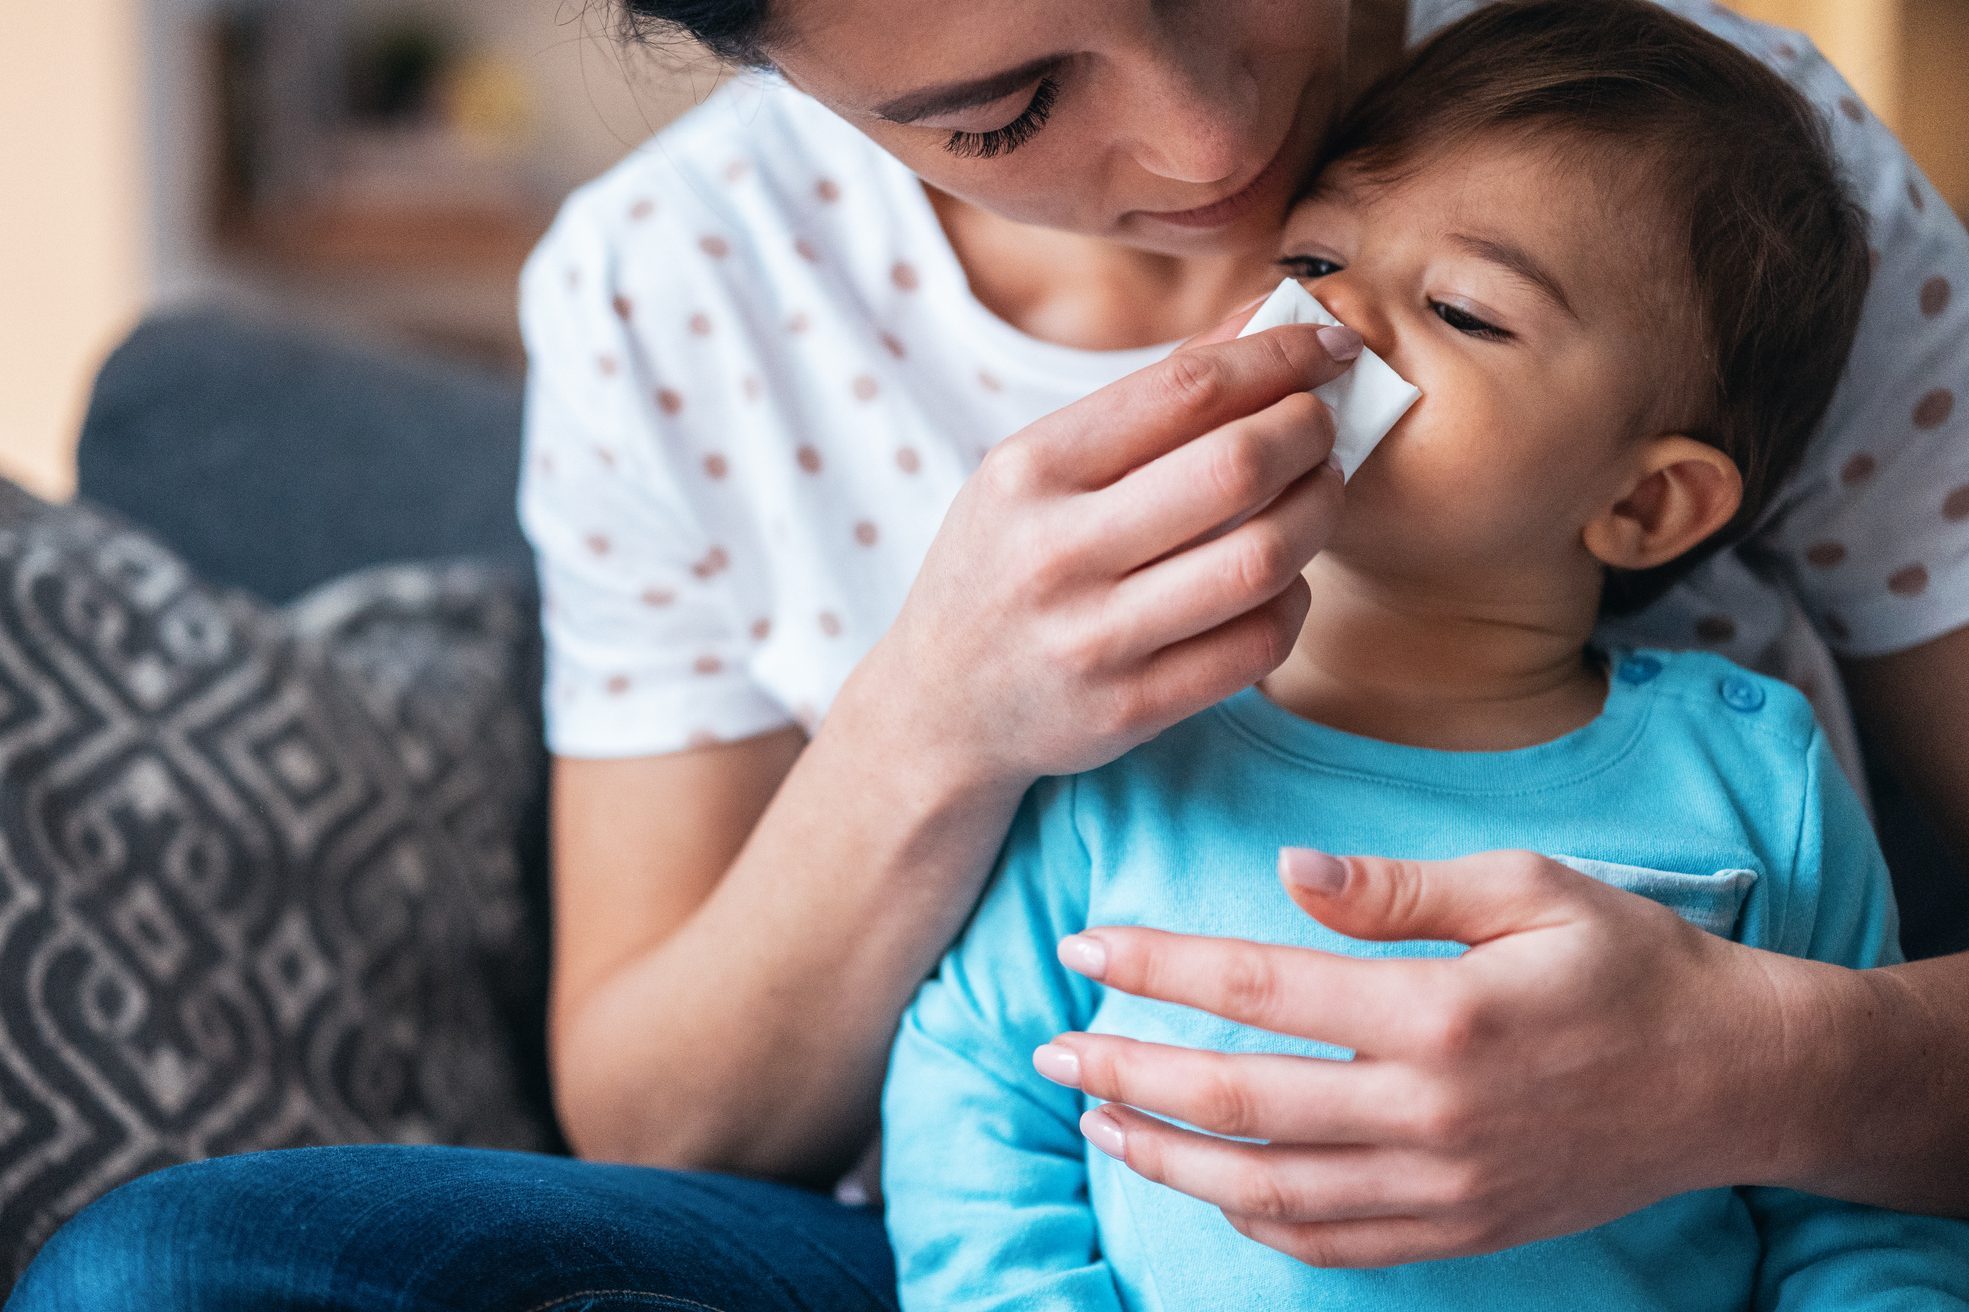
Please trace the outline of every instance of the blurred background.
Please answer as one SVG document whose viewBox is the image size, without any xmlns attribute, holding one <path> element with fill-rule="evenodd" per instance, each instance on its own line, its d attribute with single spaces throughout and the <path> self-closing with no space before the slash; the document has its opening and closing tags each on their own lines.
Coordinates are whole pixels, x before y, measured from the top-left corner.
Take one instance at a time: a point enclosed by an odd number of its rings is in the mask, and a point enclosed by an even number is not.
<svg viewBox="0 0 1969 1312">
<path fill-rule="evenodd" d="M 613 38 L 611 0 L 84 0 L 76 6 L 29 2 L 10 7 L 0 74 L 0 471 L 48 497 L 71 490 L 73 444 L 90 380 L 103 356 L 149 306 L 226 298 L 273 313 L 519 368 L 513 284 L 526 252 L 567 190 L 606 167 L 715 85 L 716 69 L 687 51 L 628 50 Z M 1959 213 L 1969 208 L 1969 0 L 1736 0 L 1736 9 L 1808 32 L 1903 139 Z"/>
</svg>

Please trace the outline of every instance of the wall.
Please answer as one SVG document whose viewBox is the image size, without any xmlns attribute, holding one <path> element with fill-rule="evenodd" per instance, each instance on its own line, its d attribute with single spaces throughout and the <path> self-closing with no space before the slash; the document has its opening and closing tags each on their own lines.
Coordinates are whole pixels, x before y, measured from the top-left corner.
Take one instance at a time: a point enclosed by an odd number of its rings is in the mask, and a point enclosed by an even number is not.
<svg viewBox="0 0 1969 1312">
<path fill-rule="evenodd" d="M 7 191 L 0 213 L 0 471 L 45 495 L 65 496 L 71 484 L 72 444 L 96 364 L 134 320 L 146 293 L 146 198 L 141 165 L 138 0 L 89 0 L 75 5 L 40 3 L 9 6 L 0 61 L 0 183 Z"/>
</svg>

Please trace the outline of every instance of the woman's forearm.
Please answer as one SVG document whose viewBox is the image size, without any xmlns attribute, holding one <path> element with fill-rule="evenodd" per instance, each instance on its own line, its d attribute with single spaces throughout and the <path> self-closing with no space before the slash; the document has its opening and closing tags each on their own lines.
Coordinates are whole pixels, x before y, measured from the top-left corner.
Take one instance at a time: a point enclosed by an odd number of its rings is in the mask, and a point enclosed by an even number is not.
<svg viewBox="0 0 1969 1312">
<path fill-rule="evenodd" d="M 956 742 L 943 747 L 911 717 L 894 684 L 866 665 L 848 683 L 712 894 L 676 931 L 593 989 L 556 1035 L 557 1099 L 570 1141 L 585 1155 L 654 1164 L 746 1172 L 814 1182 L 832 1178 L 850 1165 L 873 1131 L 888 1046 L 902 1010 L 972 906 L 1027 781 L 978 778 Z"/>
<path fill-rule="evenodd" d="M 1797 978 L 1778 982 L 1783 1012 L 1784 1062 L 1766 1083 L 1770 1115 L 1787 1128 L 1778 1146 L 1773 1181 L 1811 1192 L 1902 1210 L 1969 1216 L 1969 954 L 1959 955 L 1861 972 L 1797 962 Z"/>
</svg>

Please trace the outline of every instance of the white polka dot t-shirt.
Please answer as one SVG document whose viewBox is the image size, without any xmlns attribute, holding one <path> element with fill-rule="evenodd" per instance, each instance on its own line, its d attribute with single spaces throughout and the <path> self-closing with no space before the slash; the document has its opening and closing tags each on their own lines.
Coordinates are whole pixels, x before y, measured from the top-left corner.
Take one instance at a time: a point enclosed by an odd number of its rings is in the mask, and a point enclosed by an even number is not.
<svg viewBox="0 0 1969 1312">
<path fill-rule="evenodd" d="M 853 667 L 891 623 L 956 490 L 994 442 L 1167 351 L 1082 352 L 1026 337 L 975 300 L 918 180 L 861 134 L 804 96 L 768 81 L 733 82 L 570 199 L 523 273 L 520 316 L 530 358 L 521 516 L 539 558 L 548 649 L 547 728 L 553 751 L 578 758 L 656 754 L 817 720 Z M 1673 7 L 1765 58 L 1824 108 L 1853 189 L 1870 213 L 1878 268 L 1852 366 L 1804 466 L 1747 544 L 1716 559 L 1618 634 L 1624 641 L 1715 648 L 1745 663 L 1827 686 L 1801 615 L 1834 651 L 1864 655 L 1904 649 L 1969 622 L 1969 445 L 1956 399 L 1969 380 L 1969 237 L 1889 134 L 1802 37 L 1746 21 L 1717 6 L 1670 0 Z M 1417 40 L 1472 6 L 1469 0 L 1423 0 L 1411 25 Z"/>
</svg>

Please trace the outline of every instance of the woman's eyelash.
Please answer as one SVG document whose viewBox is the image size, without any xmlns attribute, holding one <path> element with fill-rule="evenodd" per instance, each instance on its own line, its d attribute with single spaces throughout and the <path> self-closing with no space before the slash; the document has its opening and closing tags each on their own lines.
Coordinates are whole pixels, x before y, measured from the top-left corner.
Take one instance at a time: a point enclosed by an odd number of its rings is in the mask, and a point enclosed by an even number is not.
<svg viewBox="0 0 1969 1312">
<path fill-rule="evenodd" d="M 1495 326 L 1455 306 L 1439 302 L 1432 302 L 1431 306 L 1439 318 L 1453 329 L 1471 336 L 1494 341 L 1510 341 L 1515 335 L 1507 330 Z"/>
<path fill-rule="evenodd" d="M 952 131 L 943 147 L 952 154 L 965 158 L 989 159 L 1011 152 L 1029 141 L 1048 120 L 1057 96 L 1058 86 L 1054 78 L 1048 76 L 1040 81 L 1030 102 L 1020 115 L 1002 127 L 984 132 Z"/>
</svg>

